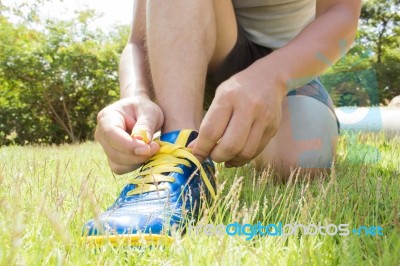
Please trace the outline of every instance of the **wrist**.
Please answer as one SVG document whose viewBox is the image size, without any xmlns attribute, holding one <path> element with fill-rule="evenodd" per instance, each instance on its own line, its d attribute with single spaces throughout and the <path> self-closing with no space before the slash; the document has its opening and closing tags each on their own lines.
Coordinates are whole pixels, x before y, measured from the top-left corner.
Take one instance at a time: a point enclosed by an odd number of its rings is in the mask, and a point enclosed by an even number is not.
<svg viewBox="0 0 400 266">
<path fill-rule="evenodd" d="M 288 78 L 284 70 L 282 70 L 279 64 L 274 64 L 272 60 L 270 61 L 266 59 L 268 58 L 264 58 L 257 61 L 248 69 L 252 74 L 257 76 L 257 77 L 262 79 L 260 84 L 265 84 L 265 88 L 268 90 L 274 90 L 279 98 L 283 100 L 286 95 L 288 91 L 287 86 L 287 82 Z"/>
<path fill-rule="evenodd" d="M 298 59 L 295 55 L 294 57 L 292 52 L 285 47 L 273 51 L 270 55 L 269 55 L 259 60 L 263 66 L 269 78 L 273 79 L 280 84 L 283 91 L 285 95 L 291 91 L 300 87 L 306 84 L 312 80 L 318 77 L 318 74 L 311 71 L 304 71 L 310 69 L 306 64 L 300 64 Z"/>
<path fill-rule="evenodd" d="M 151 100 L 150 90 L 143 86 L 134 86 L 131 82 L 120 89 L 120 98 L 122 99 L 127 98 L 140 97 L 145 98 L 149 100 Z"/>
</svg>

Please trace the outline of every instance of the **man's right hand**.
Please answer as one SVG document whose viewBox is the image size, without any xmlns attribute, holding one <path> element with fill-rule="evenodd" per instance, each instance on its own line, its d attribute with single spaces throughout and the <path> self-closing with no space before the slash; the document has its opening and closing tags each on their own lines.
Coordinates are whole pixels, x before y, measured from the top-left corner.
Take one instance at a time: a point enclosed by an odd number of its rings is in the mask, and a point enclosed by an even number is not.
<svg viewBox="0 0 400 266">
<path fill-rule="evenodd" d="M 124 174 L 132 171 L 136 169 L 157 152 L 160 148 L 158 144 L 152 140 L 154 133 L 160 129 L 164 120 L 162 111 L 158 105 L 146 98 L 141 97 L 130 98 L 122 99 L 103 109 L 97 116 L 97 126 L 95 135 L 95 139 L 100 142 L 107 156 L 110 167 L 113 172 L 117 174 Z M 143 140 L 138 140 L 131 136 L 131 133 L 136 133 L 140 135 L 141 131 L 145 131 L 150 142 L 146 144 Z"/>
</svg>

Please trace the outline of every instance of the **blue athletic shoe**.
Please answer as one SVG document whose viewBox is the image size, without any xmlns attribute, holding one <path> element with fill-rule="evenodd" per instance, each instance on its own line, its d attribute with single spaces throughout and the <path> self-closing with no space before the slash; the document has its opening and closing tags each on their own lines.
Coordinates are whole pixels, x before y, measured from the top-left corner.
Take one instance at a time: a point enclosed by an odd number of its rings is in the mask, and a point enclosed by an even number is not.
<svg viewBox="0 0 400 266">
<path fill-rule="evenodd" d="M 201 190 L 205 191 L 206 199 L 215 198 L 215 185 L 214 178 L 215 168 L 211 159 L 207 159 L 201 164 L 186 146 L 197 137 L 198 132 L 190 130 L 182 130 L 163 134 L 157 142 L 161 145 L 160 151 L 141 167 L 131 182 L 125 186 L 115 203 L 97 218 L 91 220 L 84 226 L 83 239 L 90 243 L 102 244 L 108 241 L 115 244 L 122 241 L 132 245 L 140 245 L 144 240 L 149 243 L 172 242 L 171 228 L 184 225 L 184 219 L 196 219 L 199 211 Z"/>
</svg>

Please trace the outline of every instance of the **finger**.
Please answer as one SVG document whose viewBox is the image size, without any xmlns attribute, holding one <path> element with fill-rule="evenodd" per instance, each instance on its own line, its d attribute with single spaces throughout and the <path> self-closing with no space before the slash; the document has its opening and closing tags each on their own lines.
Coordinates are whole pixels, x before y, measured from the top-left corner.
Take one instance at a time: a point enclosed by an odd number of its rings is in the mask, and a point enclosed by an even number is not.
<svg viewBox="0 0 400 266">
<path fill-rule="evenodd" d="M 253 124 L 245 144 L 240 154 L 234 158 L 226 162 L 225 165 L 227 167 L 236 167 L 241 166 L 249 162 L 259 154 L 259 150 L 260 146 L 264 143 L 263 139 L 265 132 L 265 126 L 261 123 L 254 122 Z"/>
<path fill-rule="evenodd" d="M 150 149 L 150 156 L 152 156 L 156 154 L 160 149 L 160 145 L 156 142 L 152 141 L 149 143 Z"/>
<path fill-rule="evenodd" d="M 274 131 L 266 131 L 261 140 L 258 147 L 256 152 L 256 156 L 258 156 L 261 152 L 265 151 L 264 150 L 270 142 L 275 135 L 276 132 Z"/>
<path fill-rule="evenodd" d="M 266 131 L 262 137 L 258 147 L 256 151 L 256 156 L 254 158 L 256 157 L 266 149 L 268 145 L 271 141 L 275 134 L 273 131 Z"/>
<path fill-rule="evenodd" d="M 116 164 L 123 165 L 135 166 L 140 165 L 144 162 L 149 159 L 150 155 L 143 155 L 127 154 L 119 151 L 115 149 L 106 143 L 105 143 L 103 144 L 102 145 L 103 149 L 107 156 L 112 162 Z"/>
<path fill-rule="evenodd" d="M 194 148 L 196 141 L 196 139 L 192 141 L 187 145 L 187 148 L 192 149 Z"/>
<path fill-rule="evenodd" d="M 101 118 L 99 122 L 98 131 L 100 133 L 97 133 L 99 142 L 103 144 L 107 143 L 113 148 L 123 153 L 135 155 L 137 151 L 135 150 L 138 148 L 142 148 L 142 150 L 147 150 L 147 152 L 139 152 L 140 155 L 149 154 L 150 150 L 147 145 L 143 141 L 139 141 L 133 138 L 124 130 L 124 126 L 120 119 L 114 119 L 117 117 L 114 115 L 106 115 Z"/>
<path fill-rule="evenodd" d="M 111 169 L 114 174 L 120 175 L 128 173 L 134 171 L 139 166 L 135 165 L 122 165 L 115 163 L 111 160 L 109 158 L 108 162 Z"/>
<path fill-rule="evenodd" d="M 227 128 L 218 144 L 213 150 L 211 154 L 212 159 L 217 162 L 225 162 L 230 160 L 236 157 L 243 149 L 251 129 L 252 121 L 246 118 L 246 117 L 243 113 L 235 112 L 232 117 Z"/>
<path fill-rule="evenodd" d="M 231 117 L 232 111 L 231 107 L 216 104 L 211 106 L 209 110 L 203 120 L 200 127 L 199 134 L 193 145 L 193 154 L 202 160 L 209 156 L 211 152 L 214 148 L 223 135 Z"/>
<path fill-rule="evenodd" d="M 134 137 L 137 141 L 139 143 L 144 145 L 136 148 L 135 149 L 135 154 L 138 155 L 147 155 L 152 156 L 158 152 L 160 148 L 160 146 L 157 142 L 150 140 L 144 139 L 148 137 L 147 136 L 146 132 L 142 131 L 141 135 L 139 136 L 134 133 L 133 132 L 131 136 Z"/>
</svg>

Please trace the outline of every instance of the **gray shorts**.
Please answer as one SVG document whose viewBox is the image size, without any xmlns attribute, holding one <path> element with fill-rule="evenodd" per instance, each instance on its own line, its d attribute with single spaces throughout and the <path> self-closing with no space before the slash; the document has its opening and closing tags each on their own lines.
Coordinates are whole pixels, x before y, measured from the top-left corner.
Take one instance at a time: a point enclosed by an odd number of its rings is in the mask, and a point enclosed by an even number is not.
<svg viewBox="0 0 400 266">
<path fill-rule="evenodd" d="M 249 67 L 252 63 L 261 58 L 266 56 L 273 51 L 272 49 L 258 45 L 248 40 L 243 29 L 238 24 L 238 37 L 235 45 L 219 69 L 207 75 L 207 81 L 205 97 L 205 105 L 206 109 L 209 107 L 215 94 L 216 88 L 223 82 L 228 79 L 233 75 Z M 290 91 L 286 96 L 294 96 L 299 95 L 311 97 L 321 102 L 331 109 L 336 118 L 337 123 L 339 128 L 339 123 L 335 113 L 333 103 L 329 94 L 319 79 L 316 79 L 311 81 L 307 84 L 299 88 Z"/>
</svg>

